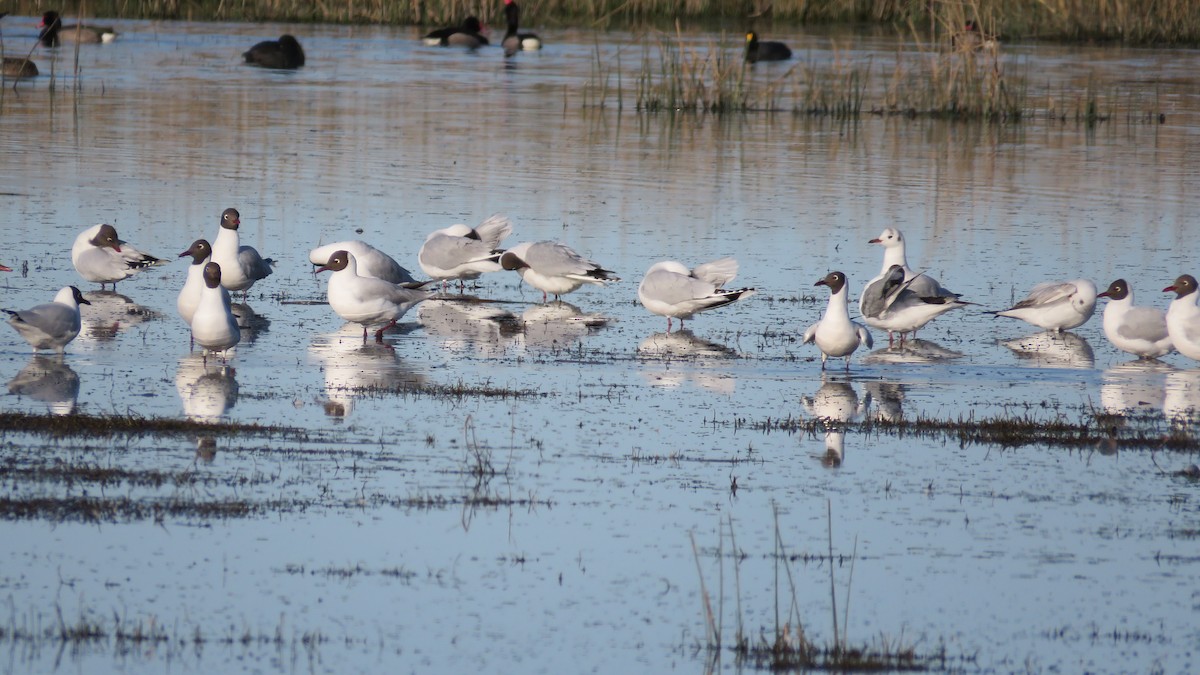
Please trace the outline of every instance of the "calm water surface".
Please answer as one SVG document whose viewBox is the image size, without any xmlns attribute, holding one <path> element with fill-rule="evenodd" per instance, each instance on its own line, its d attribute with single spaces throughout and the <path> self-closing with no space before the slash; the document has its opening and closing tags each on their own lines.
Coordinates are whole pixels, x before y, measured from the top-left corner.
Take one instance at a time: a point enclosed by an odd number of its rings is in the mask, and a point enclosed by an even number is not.
<svg viewBox="0 0 1200 675">
<path fill-rule="evenodd" d="M 690 533 L 694 533 L 710 593 L 716 594 L 723 550 L 725 630 L 735 622 L 729 520 L 740 552 L 741 613 L 751 636 L 775 626 L 775 527 L 794 562 L 799 615 L 810 638 L 831 641 L 826 505 L 831 509 L 839 612 L 848 600 L 850 642 L 891 641 L 968 657 L 966 669 L 1195 672 L 1200 654 L 1196 484 L 1167 474 L 1196 460 L 1184 454 L 967 446 L 938 440 L 835 433 L 826 437 L 753 431 L 755 422 L 817 415 L 848 419 L 1017 415 L 1075 420 L 1089 406 L 1183 415 L 1200 401 L 1200 370 L 1177 354 L 1154 366 L 1133 364 L 1105 341 L 1098 316 L 1066 337 L 1039 336 L 1027 325 L 966 310 L 935 320 L 908 351 L 880 349 L 822 377 L 814 348 L 797 337 L 824 309 L 825 292 L 812 284 L 832 268 L 849 275 L 852 295 L 879 270 L 881 252 L 866 241 L 893 225 L 909 237 L 909 260 L 984 309 L 1002 309 L 1039 281 L 1088 277 L 1100 286 L 1124 276 L 1143 304 L 1167 305 L 1160 289 L 1195 266 L 1193 221 L 1199 207 L 1200 52 L 1012 46 L 1003 67 L 1028 74 L 1031 118 L 1019 126 L 994 127 L 868 116 L 853 125 L 776 113 L 733 118 L 640 116 L 630 110 L 643 54 L 640 35 L 542 30 L 548 48 L 505 63 L 497 48 L 473 54 L 420 47 L 415 29 L 121 22 L 118 43 L 83 51 L 33 54 L 45 77 L 5 91 L 0 104 L 0 202 L 5 208 L 4 307 L 31 307 L 69 283 L 91 290 L 85 330 L 62 361 L 34 359 L 12 330 L 0 340 L 0 376 L 10 383 L 4 409 L 216 419 L 302 427 L 302 439 L 219 439 L 215 458 L 198 460 L 193 439 L 55 442 L 9 434 L 1 450 L 9 468 L 61 458 L 102 468 L 193 470 L 207 479 L 189 486 L 12 481 L 11 497 L 78 497 L 117 492 L 145 502 L 248 500 L 271 514 L 246 518 L 128 517 L 102 523 L 8 518 L 0 526 L 8 633 L 77 620 L 157 626 L 178 640 L 152 649 L 6 642 L 5 672 L 487 671 L 705 671 L 704 624 Z M 365 344 L 324 305 L 324 279 L 311 275 L 305 252 L 320 242 L 362 237 L 417 272 L 416 252 L 428 231 L 502 212 L 515 221 L 509 242 L 559 239 L 622 275 L 619 285 L 582 290 L 549 307 L 511 274 L 487 276 L 472 294 L 492 302 L 430 301 L 409 314 L 385 347 Z M 79 230 L 106 221 L 137 247 L 172 258 L 198 237 L 212 237 L 226 206 L 242 211 L 242 240 L 279 261 L 274 275 L 254 288 L 244 308 L 253 321 L 227 370 L 199 360 L 173 307 L 186 267 L 174 261 L 99 295 L 76 276 L 68 251 Z M 695 320 L 679 335 L 635 303 L 644 269 L 666 257 L 694 264 L 732 254 L 757 298 Z M 884 73 L 915 45 L 883 37 L 786 34 L 801 64 L 757 66 L 752 78 L 788 84 L 803 70 L 852 59 Z M 294 74 L 244 68 L 237 55 L 255 41 L 285 32 L 300 34 L 310 64 Z M 619 51 L 625 106 L 583 107 L 597 52 L 615 70 Z M 1092 130 L 1035 113 L 1078 105 L 1091 82 L 1114 119 Z M 401 384 L 534 390 L 519 398 L 378 393 Z M 28 49 L 35 19 L 6 18 L 5 50 Z M 466 470 L 474 451 L 490 454 L 501 475 L 479 482 Z M 705 49 L 719 36 L 687 35 Z M 206 645 L 179 645 L 198 632 Z M 738 668 L 728 654 L 714 667 Z"/>
</svg>

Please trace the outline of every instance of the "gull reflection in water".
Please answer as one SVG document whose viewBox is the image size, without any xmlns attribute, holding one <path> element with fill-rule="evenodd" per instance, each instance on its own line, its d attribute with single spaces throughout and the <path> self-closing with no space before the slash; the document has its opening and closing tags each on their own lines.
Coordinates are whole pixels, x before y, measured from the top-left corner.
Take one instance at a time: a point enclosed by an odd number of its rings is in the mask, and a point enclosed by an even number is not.
<svg viewBox="0 0 1200 675">
<path fill-rule="evenodd" d="M 519 341 L 527 348 L 550 350 L 560 350 L 570 348 L 591 333 L 607 325 L 609 320 L 602 315 L 595 313 L 584 314 L 579 307 L 560 300 L 529 307 L 520 315 L 521 331 Z"/>
<path fill-rule="evenodd" d="M 835 380 L 823 375 L 821 386 L 814 395 L 802 397 L 801 401 L 806 412 L 812 417 L 819 421 L 824 431 L 825 452 L 819 458 L 823 466 L 830 468 L 841 467 L 844 455 L 844 443 L 847 424 L 864 413 L 865 403 L 861 403 L 852 385 L 847 381 Z"/>
<path fill-rule="evenodd" d="M 197 352 L 186 355 L 180 359 L 176 377 L 176 386 L 186 416 L 193 421 L 217 421 L 233 407 L 238 398 L 238 386 L 235 376 L 235 371 L 231 366 L 219 364 L 217 360 L 206 364 L 203 353 Z"/>
<path fill-rule="evenodd" d="M 92 304 L 81 312 L 81 331 L 77 340 L 84 343 L 95 342 L 107 342 L 115 339 L 119 332 L 128 330 L 146 322 L 161 319 L 163 315 L 159 312 L 138 304 L 127 296 L 111 291 L 93 291 L 82 294 L 84 298 Z"/>
<path fill-rule="evenodd" d="M 495 303 L 483 302 L 471 295 L 455 299 L 437 298 L 427 300 L 419 305 L 417 315 L 420 323 L 430 335 L 437 337 L 442 348 L 454 354 L 471 353 L 487 357 L 502 355 L 508 345 L 521 331 L 520 320 L 510 311 Z"/>
<path fill-rule="evenodd" d="M 900 421 L 903 417 L 902 407 L 904 402 L 906 385 L 896 382 L 890 382 L 878 380 L 869 380 L 863 383 L 866 394 L 863 406 L 872 419 L 888 422 Z"/>
<path fill-rule="evenodd" d="M 726 360 L 736 358 L 738 354 L 735 350 L 719 343 L 695 336 L 690 330 L 681 329 L 670 333 L 655 333 L 644 339 L 638 346 L 638 356 L 663 361 L 667 367 L 663 369 L 642 371 L 642 375 L 653 386 L 672 388 L 690 382 L 707 391 L 724 394 L 733 394 L 736 388 L 736 379 L 724 369 L 706 369 L 704 362 L 708 360 Z M 670 363 L 674 360 L 688 361 L 688 363 Z"/>
<path fill-rule="evenodd" d="M 863 359 L 863 363 L 886 364 L 929 364 L 947 361 L 963 357 L 963 353 L 943 347 L 932 341 L 921 339 L 914 339 L 878 349 L 870 353 Z"/>
<path fill-rule="evenodd" d="M 1069 331 L 1060 333 L 1047 331 L 1019 338 L 999 342 L 1012 351 L 1026 365 L 1054 368 L 1081 369 L 1091 369 L 1094 365 L 1094 356 L 1092 348 L 1085 338 Z"/>
<path fill-rule="evenodd" d="M 231 303 L 231 309 L 239 328 L 241 337 L 240 344 L 250 344 L 256 341 L 260 333 L 269 332 L 270 320 L 263 316 L 256 313 L 248 304 L 240 303 Z"/>
<path fill-rule="evenodd" d="M 1198 421 L 1200 410 L 1200 369 L 1190 369 L 1188 370 L 1174 370 L 1167 374 L 1165 382 L 1165 392 L 1163 404 L 1164 415 L 1175 424 L 1188 424 Z"/>
<path fill-rule="evenodd" d="M 74 412 L 80 387 L 80 381 L 76 372 L 68 366 L 58 357 L 50 357 L 35 354 L 26 366 L 20 370 L 8 384 L 8 389 L 11 394 L 32 399 L 46 404 L 51 413 L 57 415 L 67 415 Z"/>
<path fill-rule="evenodd" d="M 1101 404 L 1105 412 L 1116 415 L 1122 415 L 1150 410 L 1162 410 L 1165 402 L 1165 387 L 1169 373 L 1176 371 L 1173 366 L 1157 360 L 1137 359 L 1111 367 L 1103 372 L 1100 393 Z"/>
<path fill-rule="evenodd" d="M 422 385 L 426 379 L 397 356 L 395 348 L 385 343 L 363 342 L 361 324 L 348 323 L 336 332 L 315 337 L 309 347 L 311 361 L 320 365 L 324 373 L 326 400 L 324 404 L 326 414 L 332 417 L 345 417 L 350 414 L 355 398 L 376 391 L 388 391 Z"/>
</svg>

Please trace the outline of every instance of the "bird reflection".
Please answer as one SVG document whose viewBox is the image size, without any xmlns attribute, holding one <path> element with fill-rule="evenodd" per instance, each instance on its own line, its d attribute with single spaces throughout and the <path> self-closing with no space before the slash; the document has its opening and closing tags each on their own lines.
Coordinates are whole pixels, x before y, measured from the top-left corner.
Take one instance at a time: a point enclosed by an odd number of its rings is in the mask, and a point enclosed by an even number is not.
<svg viewBox="0 0 1200 675">
<path fill-rule="evenodd" d="M 876 350 L 864 357 L 863 363 L 888 364 L 931 364 L 961 358 L 963 353 L 943 347 L 932 341 L 921 339 L 913 339 Z"/>
<path fill-rule="evenodd" d="M 246 303 L 231 303 L 231 310 L 239 327 L 241 338 L 240 344 L 247 344 L 255 342 L 260 333 L 268 333 L 271 321 L 264 316 L 258 314 Z"/>
<path fill-rule="evenodd" d="M 192 353 L 180 359 L 179 366 L 176 377 L 176 386 L 186 416 L 193 421 L 215 421 L 219 419 L 233 407 L 238 398 L 238 386 L 233 368 L 226 365 L 206 364 L 203 353 Z"/>
<path fill-rule="evenodd" d="M 317 336 L 309 346 L 311 360 L 321 365 L 325 376 L 325 391 L 327 399 L 324 403 L 326 414 L 332 417 L 346 417 L 352 410 L 354 399 L 372 391 L 387 390 L 422 385 L 426 379 L 397 356 L 395 349 L 385 343 L 363 342 L 360 324 L 348 323 L 334 333 Z"/>
<path fill-rule="evenodd" d="M 1167 374 L 1165 384 L 1165 392 L 1163 404 L 1164 415 L 1173 422 L 1179 424 L 1185 424 L 1195 422 L 1200 411 L 1200 369 L 1175 370 Z"/>
<path fill-rule="evenodd" d="M 465 296 L 461 299 L 432 299 L 419 304 L 418 320 L 429 334 L 442 338 L 441 344 L 444 349 L 454 353 L 473 352 L 482 356 L 495 356 L 503 354 L 506 347 L 521 331 L 520 320 L 511 312 L 493 303 L 480 302 L 477 297 Z"/>
<path fill-rule="evenodd" d="M 1046 331 L 1020 338 L 1001 341 L 1002 345 L 1013 351 L 1016 356 L 1030 365 L 1052 368 L 1089 369 L 1094 366 L 1094 356 L 1092 348 L 1085 338 L 1068 331 L 1060 332 Z"/>
<path fill-rule="evenodd" d="M 111 291 L 93 291 L 82 294 L 92 305 L 81 313 L 82 328 L 77 340 L 84 342 L 104 342 L 114 340 L 120 331 L 127 330 L 144 322 L 161 319 L 162 313 L 138 304 L 127 296 Z"/>
<path fill-rule="evenodd" d="M 599 314 L 593 313 L 585 314 L 575 305 L 560 300 L 530 307 L 522 313 L 520 319 L 523 330 L 521 341 L 528 348 L 556 350 L 569 348 L 593 331 L 607 325 L 608 319 Z"/>
<path fill-rule="evenodd" d="M 656 333 L 644 339 L 638 346 L 638 354 L 644 356 L 673 357 L 718 358 L 734 358 L 738 355 L 735 350 L 719 343 L 697 337 L 690 330 L 682 329 L 672 333 Z"/>
<path fill-rule="evenodd" d="M 1171 365 L 1156 360 L 1138 359 L 1111 367 L 1103 372 L 1100 393 L 1100 399 L 1103 409 L 1110 414 L 1121 415 L 1150 409 L 1157 410 L 1163 409 L 1166 395 L 1164 389 L 1169 373 L 1175 370 Z"/>
<path fill-rule="evenodd" d="M 737 357 L 737 351 L 718 343 L 695 336 L 690 330 L 681 329 L 671 333 L 655 333 L 644 339 L 638 346 L 638 354 L 642 357 L 660 359 L 666 362 L 672 359 L 694 359 L 699 362 L 708 359 L 731 359 Z M 656 370 L 643 370 L 642 375 L 653 386 L 671 388 L 690 382 L 704 390 L 722 394 L 733 394 L 736 388 L 736 379 L 723 370 L 708 370 L 700 363 L 681 365 L 672 365 L 668 368 Z"/>
<path fill-rule="evenodd" d="M 8 389 L 11 394 L 32 399 L 46 404 L 53 415 L 67 415 L 74 412 L 80 387 L 80 381 L 77 373 L 57 357 L 49 357 L 35 354 L 26 366 L 20 370 L 8 384 Z"/>
<path fill-rule="evenodd" d="M 847 381 L 834 380 L 823 376 L 821 386 L 814 395 L 802 397 L 801 401 L 807 413 L 819 421 L 824 431 L 825 452 L 819 458 L 823 466 L 830 468 L 841 467 L 844 455 L 844 443 L 847 424 L 863 413 L 865 406 L 860 406 L 860 401 L 852 385 Z"/>
<path fill-rule="evenodd" d="M 877 380 L 869 380 L 864 383 L 866 394 L 863 408 L 868 411 L 872 411 L 870 415 L 872 419 L 888 422 L 900 421 L 903 416 L 902 407 L 905 397 L 905 385 L 898 382 L 889 382 Z"/>
</svg>

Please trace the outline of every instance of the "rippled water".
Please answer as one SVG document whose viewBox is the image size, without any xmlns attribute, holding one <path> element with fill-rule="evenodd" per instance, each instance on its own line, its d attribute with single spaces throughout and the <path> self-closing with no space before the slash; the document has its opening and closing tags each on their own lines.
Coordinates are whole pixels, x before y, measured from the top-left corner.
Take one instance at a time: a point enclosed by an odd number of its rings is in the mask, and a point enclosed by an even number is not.
<svg viewBox="0 0 1200 675">
<path fill-rule="evenodd" d="M 5 90 L 0 108 L 5 243 L 4 307 L 25 308 L 80 280 L 70 265 L 69 244 L 81 229 L 107 221 L 137 247 L 171 258 L 199 236 L 213 237 L 222 208 L 241 210 L 243 240 L 280 262 L 243 307 L 249 329 L 227 370 L 200 362 L 173 307 L 185 263 L 150 270 L 107 294 L 86 286 L 85 330 L 61 362 L 33 357 L 13 331 L 0 340 L 5 409 L 219 419 L 301 427 L 306 437 L 219 439 L 215 457 L 195 450 L 194 440 L 42 443 L 16 434 L 5 438 L 5 464 L 24 465 L 32 449 L 103 468 L 193 470 L 211 480 L 191 486 L 13 484 L 14 495 L 80 496 L 119 490 L 153 503 L 237 499 L 270 505 L 266 517 L 135 517 L 105 524 L 4 519 L 4 588 L 12 629 L 83 617 L 153 623 L 176 636 L 206 635 L 207 645 L 129 650 L 106 644 L 67 651 L 10 641 L 6 671 L 157 671 L 474 669 L 538 671 L 704 669 L 704 623 L 689 532 L 695 534 L 710 593 L 717 590 L 719 523 L 732 518 L 740 562 L 741 609 L 751 636 L 774 627 L 776 507 L 781 541 L 795 555 L 796 593 L 808 636 L 830 641 L 826 506 L 831 506 L 840 612 L 849 592 L 849 640 L 885 639 L 970 657 L 979 669 L 1195 671 L 1198 631 L 1196 483 L 1166 474 L 1196 460 L 1183 454 L 973 446 L 911 437 L 762 433 L 755 423 L 816 415 L 855 419 L 1018 415 L 1075 420 L 1089 406 L 1186 413 L 1200 398 L 1200 371 L 1177 354 L 1156 365 L 1131 364 L 1103 338 L 1099 317 L 1058 339 L 972 309 L 935 320 L 906 351 L 880 349 L 822 377 L 814 349 L 798 336 L 824 309 L 824 290 L 812 284 L 832 268 L 847 272 L 853 296 L 878 270 L 882 252 L 865 242 L 893 225 L 909 236 L 909 260 L 986 310 L 1005 307 L 1043 279 L 1126 277 L 1144 304 L 1166 305 L 1160 289 L 1192 266 L 1200 108 L 1196 52 L 1012 46 L 1005 66 L 1030 72 L 1031 106 L 1099 89 L 1115 116 L 1095 129 L 1033 116 L 1019 126 L 995 127 L 869 116 L 853 125 L 784 114 L 723 117 L 638 116 L 630 108 L 642 52 L 637 35 L 544 30 L 548 48 L 505 63 L 498 49 L 469 53 L 420 47 L 416 29 L 120 22 L 118 43 L 72 53 L 33 55 L 46 77 Z M 624 279 L 609 289 L 586 288 L 549 307 L 514 275 L 492 275 L 469 293 L 489 302 L 431 301 L 412 311 L 385 347 L 366 343 L 322 304 L 325 280 L 311 275 L 305 252 L 320 242 L 362 237 L 417 272 L 416 252 L 427 231 L 499 212 L 515 221 L 510 243 L 555 238 L 600 261 Z M 694 320 L 679 334 L 636 304 L 635 289 L 646 267 L 666 257 L 693 264 L 733 254 L 756 298 Z M 853 57 L 883 68 L 910 44 L 887 38 L 785 33 L 806 68 Z M 254 41 L 288 31 L 301 36 L 310 64 L 291 74 L 245 68 L 236 56 Z M 625 109 L 582 107 L 597 53 L 623 70 Z M 533 390 L 525 397 L 381 393 L 401 385 Z M 6 52 L 32 42 L 34 18 L 5 18 Z M 468 471 L 473 448 L 489 452 L 502 474 L 480 484 Z M 725 558 L 725 630 L 733 623 L 732 562 Z M 788 65 L 759 64 L 753 78 L 788 79 Z M 298 638 L 315 632 L 327 640 L 309 649 Z M 1143 124 L 1145 112 L 1163 112 L 1166 124 Z"/>
</svg>

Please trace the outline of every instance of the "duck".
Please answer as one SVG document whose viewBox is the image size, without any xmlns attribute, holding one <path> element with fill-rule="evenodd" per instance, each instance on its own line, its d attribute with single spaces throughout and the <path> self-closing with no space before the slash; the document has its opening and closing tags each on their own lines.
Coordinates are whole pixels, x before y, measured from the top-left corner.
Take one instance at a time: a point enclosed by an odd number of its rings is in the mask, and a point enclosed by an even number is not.
<svg viewBox="0 0 1200 675">
<path fill-rule="evenodd" d="M 1043 329 L 1060 332 L 1078 327 L 1090 319 L 1094 312 L 1097 296 L 1097 290 L 1094 283 L 1086 279 L 1076 279 L 1068 281 L 1057 281 L 1045 282 L 1035 285 L 1027 297 L 1008 309 L 992 312 L 993 316 L 999 316 L 1019 319 Z"/>
<path fill-rule="evenodd" d="M 503 269 L 517 272 L 526 283 L 543 292 L 543 302 L 547 301 L 549 292 L 554 294 L 556 302 L 564 294 L 574 291 L 585 284 L 606 285 L 620 280 L 613 272 L 590 260 L 584 258 L 571 248 L 558 242 L 543 241 L 518 244 L 507 251 L 499 258 Z"/>
<path fill-rule="evenodd" d="M 199 300 L 190 324 L 193 340 L 205 350 L 204 357 L 211 353 L 226 352 L 240 342 L 241 334 L 237 321 L 232 312 L 229 294 L 222 287 L 222 268 L 218 263 L 210 261 L 204 265 L 203 274 L 204 285 L 201 291 Z"/>
<path fill-rule="evenodd" d="M 106 285 L 111 283 L 115 292 L 116 283 L 132 276 L 147 268 L 165 264 L 169 262 L 141 251 L 121 240 L 113 226 L 108 224 L 98 224 L 82 232 L 76 237 L 71 252 L 71 257 L 73 265 L 82 278 L 91 282 L 100 283 L 102 291 Z"/>
<path fill-rule="evenodd" d="M 444 28 L 432 31 L 423 37 L 424 44 L 431 46 L 458 46 L 473 49 L 490 44 L 488 40 L 482 33 L 484 27 L 476 16 L 468 16 L 460 26 Z"/>
<path fill-rule="evenodd" d="M 39 40 L 44 47 L 57 47 L 63 42 L 71 43 L 76 42 L 82 44 L 106 44 L 116 40 L 117 34 L 112 27 L 103 27 L 83 25 L 62 25 L 59 13 L 52 10 L 43 13 L 41 22 L 39 26 Z"/>
<path fill-rule="evenodd" d="M 277 69 L 294 69 L 305 65 L 305 57 L 303 49 L 297 39 L 293 35 L 285 34 L 276 41 L 264 41 L 257 43 L 242 55 L 246 63 L 264 68 Z"/>
<path fill-rule="evenodd" d="M 0 75 L 5 78 L 20 79 L 35 77 L 39 75 L 39 71 L 35 63 L 27 58 L 13 57 L 3 57 L 0 61 Z"/>
<path fill-rule="evenodd" d="M 269 258 L 264 259 L 254 247 L 240 245 L 238 229 L 240 225 L 240 213 L 234 208 L 227 208 L 222 212 L 219 232 L 212 244 L 212 261 L 220 265 L 222 286 L 230 292 L 242 291 L 244 302 L 250 288 L 257 282 L 272 274 L 275 261 Z"/>
<path fill-rule="evenodd" d="M 994 51 L 998 49 L 999 43 L 996 37 L 982 33 L 974 20 L 966 20 L 963 30 L 953 34 L 951 38 L 952 45 L 955 50 L 967 52 L 982 51 Z"/>
<path fill-rule="evenodd" d="M 750 63 L 755 63 L 759 61 L 778 61 L 787 60 L 792 57 L 792 51 L 786 44 L 776 41 L 760 41 L 754 31 L 746 33 L 746 41 L 745 60 Z"/>
<path fill-rule="evenodd" d="M 754 295 L 756 289 L 750 288 L 727 290 L 722 287 L 736 278 L 739 264 L 733 257 L 726 257 L 703 264 L 691 269 L 677 261 L 663 261 L 653 264 L 647 271 L 638 288 L 638 299 L 645 308 L 654 313 L 668 318 L 667 333 L 671 332 L 672 318 L 678 318 L 680 323 L 679 330 L 684 330 L 684 320 L 692 318 L 695 314 L 725 306 Z"/>
<path fill-rule="evenodd" d="M 1167 329 L 1173 345 L 1178 352 L 1194 360 L 1200 360 L 1200 306 L 1197 306 L 1197 281 L 1192 275 L 1184 274 L 1178 277 L 1172 285 L 1166 287 L 1162 291 L 1176 293 L 1176 297 L 1171 303 L 1166 314 Z"/>
<path fill-rule="evenodd" d="M 331 255 L 325 265 L 319 268 L 317 272 L 332 271 L 327 288 L 327 299 L 334 312 L 343 319 L 363 325 L 363 342 L 367 341 L 368 327 L 378 327 L 375 333 L 375 342 L 383 342 L 383 331 L 396 325 L 397 321 L 410 309 L 422 301 L 432 297 L 433 292 L 416 290 L 376 278 L 358 275 L 356 258 L 346 250 L 338 250 Z"/>
<path fill-rule="evenodd" d="M 1156 359 L 1175 350 L 1167 326 L 1166 312 L 1157 308 L 1134 305 L 1133 288 L 1123 279 L 1117 279 L 1110 284 L 1106 290 L 1097 295 L 1108 299 L 1103 315 L 1103 329 L 1106 337 L 1118 349 L 1135 355 L 1142 359 Z"/>
<path fill-rule="evenodd" d="M 52 302 L 38 305 L 23 311 L 1 310 L 10 315 L 8 322 L 35 350 L 52 349 L 60 353 L 64 352 L 65 346 L 77 337 L 81 329 L 80 305 L 91 305 L 76 286 L 67 286 L 59 290 Z"/>
<path fill-rule="evenodd" d="M 474 229 L 464 224 L 456 224 L 430 233 L 418 252 L 418 262 L 422 270 L 433 279 L 442 283 L 443 289 L 447 281 L 458 280 L 461 288 L 463 281 L 477 279 L 483 274 L 502 270 L 499 260 L 504 251 L 499 248 L 499 243 L 512 232 L 512 223 L 508 218 L 498 214 L 490 217 Z"/>
<path fill-rule="evenodd" d="M 507 30 L 503 40 L 502 45 L 506 57 L 511 56 L 522 50 L 530 51 L 542 49 L 542 41 L 536 34 L 527 32 L 523 33 L 518 32 L 520 10 L 519 6 L 515 0 L 504 0 L 505 4 L 504 12 L 507 24 Z"/>
<path fill-rule="evenodd" d="M 829 287 L 830 295 L 826 310 L 820 321 L 810 326 L 803 335 L 803 344 L 815 343 L 822 353 L 821 368 L 824 371 L 828 357 L 844 357 L 847 371 L 849 367 L 851 354 L 861 345 L 865 345 L 869 349 L 873 347 L 873 339 L 868 329 L 861 324 L 850 320 L 848 305 L 848 284 L 845 275 L 839 271 L 832 271 L 813 285 Z"/>
</svg>

